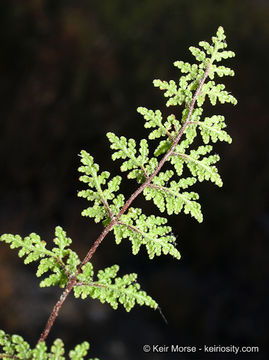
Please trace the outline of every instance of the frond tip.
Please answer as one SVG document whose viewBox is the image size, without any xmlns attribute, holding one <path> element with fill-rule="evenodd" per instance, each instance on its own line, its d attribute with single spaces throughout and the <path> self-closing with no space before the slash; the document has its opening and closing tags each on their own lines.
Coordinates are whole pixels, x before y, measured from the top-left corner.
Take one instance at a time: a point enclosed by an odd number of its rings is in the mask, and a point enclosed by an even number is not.
<svg viewBox="0 0 269 360">
<path fill-rule="evenodd" d="M 40 236 L 34 233 L 31 234 L 23 239 L 19 235 L 5 234 L 0 237 L 0 240 L 9 244 L 11 249 L 20 248 L 17 256 L 21 257 L 25 256 L 24 263 L 28 264 L 35 261 L 39 261 L 38 268 L 36 274 L 38 278 L 48 271 L 53 272 L 49 276 L 40 282 L 40 287 L 45 287 L 57 285 L 64 287 L 68 280 L 68 278 L 76 273 L 77 267 L 80 262 L 77 254 L 68 247 L 72 242 L 72 240 L 66 236 L 65 231 L 58 225 L 55 230 L 55 237 L 54 242 L 56 246 L 51 250 L 47 249 L 45 241 L 41 240 Z"/>
</svg>

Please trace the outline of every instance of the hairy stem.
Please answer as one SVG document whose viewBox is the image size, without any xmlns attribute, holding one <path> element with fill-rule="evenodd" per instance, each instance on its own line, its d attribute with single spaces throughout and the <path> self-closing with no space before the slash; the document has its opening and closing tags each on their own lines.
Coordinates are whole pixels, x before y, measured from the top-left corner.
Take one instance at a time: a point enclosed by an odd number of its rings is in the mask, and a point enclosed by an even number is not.
<svg viewBox="0 0 269 360">
<path fill-rule="evenodd" d="M 126 202 L 117 216 L 112 219 L 108 226 L 106 226 L 100 235 L 93 244 L 83 260 L 80 264 L 78 268 L 77 274 L 69 280 L 63 293 L 58 301 L 54 307 L 45 327 L 44 331 L 42 333 L 38 342 L 45 341 L 58 314 L 65 300 L 76 284 L 76 278 L 78 274 L 82 271 L 82 267 L 91 260 L 93 255 L 103 240 L 106 236 L 118 222 L 120 217 L 124 214 L 139 194 L 148 186 L 149 186 L 153 179 L 160 171 L 163 166 L 167 160 L 174 152 L 176 146 L 180 140 L 187 126 L 189 125 L 196 101 L 201 91 L 203 85 L 208 75 L 210 68 L 211 64 L 209 64 L 189 106 L 188 105 L 189 110 L 187 118 L 180 130 L 177 136 L 174 140 L 172 145 L 170 149 L 162 158 L 159 163 L 157 167 L 151 176 L 147 177 L 145 182 L 132 194 Z"/>
<path fill-rule="evenodd" d="M 58 301 L 55 305 L 46 324 L 45 328 L 40 337 L 38 341 L 38 342 L 45 341 L 53 325 L 55 320 L 58 315 L 59 311 L 61 308 L 65 300 L 73 288 L 76 283 L 76 275 L 69 280 L 69 281 L 66 286 L 64 291 L 61 295 Z"/>
</svg>

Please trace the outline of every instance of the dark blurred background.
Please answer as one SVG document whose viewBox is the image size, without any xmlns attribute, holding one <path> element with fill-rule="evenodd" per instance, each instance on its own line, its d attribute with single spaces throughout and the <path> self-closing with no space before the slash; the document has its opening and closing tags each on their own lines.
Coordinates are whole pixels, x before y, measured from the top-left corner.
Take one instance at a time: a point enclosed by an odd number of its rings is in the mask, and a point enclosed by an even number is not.
<svg viewBox="0 0 269 360">
<path fill-rule="evenodd" d="M 169 217 L 183 258 L 179 262 L 168 256 L 149 261 L 144 250 L 132 257 L 130 242 L 116 246 L 112 235 L 107 237 L 96 253 L 93 260 L 96 270 L 117 263 L 121 265 L 121 273 L 137 272 L 143 288 L 157 300 L 168 321 L 167 326 L 158 311 L 137 307 L 128 314 L 122 309 L 115 311 L 97 301 L 80 301 L 69 296 L 48 339 L 48 345 L 57 337 L 63 338 L 68 349 L 85 339 L 91 343 L 91 355 L 103 360 L 230 359 L 268 359 L 268 331 L 268 250 L 269 216 L 267 184 L 269 179 L 268 120 L 265 109 L 268 102 L 268 84 L 269 2 L 260 0 L 233 1 L 151 0 L 136 1 L 120 0 L 85 1 L 51 0 L 2 0 L 0 6 L 0 112 L 1 183 L 0 190 L 0 233 L 17 233 L 23 236 L 35 231 L 51 246 L 55 225 L 61 225 L 73 240 L 73 246 L 82 258 L 103 227 L 79 215 L 88 203 L 75 195 L 83 186 L 78 180 L 79 152 L 82 148 L 90 152 L 103 169 L 117 175 L 120 162 L 112 163 L 106 132 L 113 131 L 117 134 L 138 139 L 146 136 L 142 117 L 136 113 L 136 106 L 165 109 L 165 101 L 160 91 L 152 86 L 152 79 L 176 80 L 179 74 L 172 66 L 174 60 L 191 61 L 188 47 L 213 36 L 220 24 L 225 28 L 229 49 L 236 51 L 236 58 L 226 63 L 236 71 L 236 77 L 223 79 L 226 85 L 240 103 L 235 107 L 229 104 L 207 109 L 207 114 L 225 114 L 233 145 L 218 144 L 215 149 L 222 156 L 218 167 L 225 183 L 221 190 L 208 182 L 198 184 L 204 216 L 202 225 L 184 214 Z M 61 293 L 58 288 L 40 289 L 35 275 L 36 265 L 27 266 L 5 245 L 0 246 L 0 327 L 8 332 L 22 334 L 32 345 L 36 343 L 52 308 Z M 253 354 L 200 354 L 143 353 L 143 344 L 175 344 L 192 346 L 217 345 L 260 346 L 260 352 Z M 141 196 L 134 205 L 145 207 L 148 214 L 159 212 L 151 203 L 145 204 Z M 127 197 L 136 187 L 136 183 L 124 181 L 122 188 Z"/>
</svg>

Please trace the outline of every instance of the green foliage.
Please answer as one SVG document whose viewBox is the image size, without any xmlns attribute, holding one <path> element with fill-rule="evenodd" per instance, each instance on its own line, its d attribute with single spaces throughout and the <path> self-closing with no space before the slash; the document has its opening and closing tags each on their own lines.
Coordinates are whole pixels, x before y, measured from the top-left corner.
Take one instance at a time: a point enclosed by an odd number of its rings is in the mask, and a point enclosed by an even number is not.
<svg viewBox="0 0 269 360">
<path fill-rule="evenodd" d="M 201 207 L 197 202 L 198 194 L 193 192 L 179 192 L 184 188 L 195 183 L 195 178 L 199 181 L 209 180 L 222 187 L 222 180 L 215 165 L 219 158 L 217 154 L 206 156 L 213 148 L 208 142 L 224 141 L 231 143 L 231 137 L 223 130 L 226 126 L 223 115 L 202 118 L 202 106 L 207 96 L 212 105 L 216 105 L 217 100 L 221 103 L 229 102 L 235 105 L 237 100 L 225 90 L 224 84 L 216 84 L 213 80 L 216 75 L 221 77 L 234 74 L 233 70 L 227 67 L 217 65 L 213 63 L 235 56 L 233 52 L 224 50 L 227 46 L 223 28 L 219 27 L 216 36 L 212 38 L 212 45 L 204 41 L 199 43 L 200 47 L 189 47 L 198 64 L 192 64 L 178 60 L 173 64 L 183 72 L 178 82 L 170 81 L 154 80 L 153 85 L 164 91 L 164 95 L 167 99 L 166 106 L 184 105 L 180 121 L 171 113 L 164 122 L 160 110 L 150 110 L 144 107 L 139 107 L 137 111 L 143 115 L 146 128 L 155 128 L 148 136 L 150 140 L 165 137 L 158 144 L 154 153 L 156 157 L 163 154 L 170 153 L 168 160 L 173 166 L 177 176 L 181 177 L 186 166 L 194 178 L 188 178 L 187 182 L 183 179 L 174 179 L 174 173 L 169 170 L 156 176 L 143 192 L 147 200 L 152 199 L 161 212 L 167 211 L 169 215 L 173 213 L 177 214 L 183 209 L 185 213 L 189 213 L 200 222 L 202 221 Z M 204 145 L 189 150 L 199 132 Z M 207 75 L 211 80 L 206 81 Z"/>
<path fill-rule="evenodd" d="M 124 204 L 124 196 L 120 194 L 116 196 L 114 193 L 118 191 L 121 180 L 121 176 L 114 176 L 107 184 L 107 180 L 110 176 L 110 172 L 106 171 L 101 172 L 98 176 L 99 165 L 94 163 L 93 157 L 89 155 L 86 151 L 82 150 L 81 153 L 81 161 L 84 166 L 79 167 L 79 171 L 86 174 L 80 177 L 80 181 L 88 184 L 89 188 L 90 189 L 79 191 L 78 196 L 85 198 L 93 203 L 93 204 L 82 212 L 82 215 L 94 218 L 95 222 L 99 222 L 102 220 L 110 219 L 112 216 L 117 214 L 119 210 Z M 109 206 L 108 202 L 112 200 L 114 201 Z M 101 189 L 106 185 L 107 186 L 105 190 Z"/>
<path fill-rule="evenodd" d="M 157 165 L 157 161 L 155 158 L 149 159 L 148 156 L 149 154 L 148 143 L 146 139 L 142 139 L 140 142 L 139 155 L 137 155 L 136 144 L 135 140 L 131 139 L 127 140 L 124 136 L 118 137 L 110 131 L 107 135 L 108 138 L 111 143 L 111 149 L 116 150 L 113 154 L 112 157 L 113 160 L 120 159 L 129 159 L 124 161 L 121 167 L 121 171 L 129 171 L 128 176 L 129 179 L 137 179 L 138 183 L 143 183 L 147 177 L 153 173 Z"/>
<path fill-rule="evenodd" d="M 181 61 L 174 62 L 174 66 L 180 69 L 183 74 L 187 74 L 180 77 L 178 86 L 173 80 L 169 82 L 158 80 L 160 79 L 154 80 L 154 86 L 158 87 L 162 90 L 165 90 L 164 96 L 169 98 L 166 104 L 168 106 L 173 106 L 186 104 L 190 104 L 198 87 L 207 70 L 209 77 L 212 81 L 203 84 L 200 92 L 197 98 L 197 103 L 198 107 L 202 106 L 207 95 L 214 106 L 218 99 L 221 103 L 230 102 L 233 104 L 237 103 L 236 99 L 225 90 L 225 84 L 217 84 L 213 81 L 216 74 L 221 77 L 226 76 L 233 76 L 234 72 L 230 68 L 222 66 L 218 66 L 213 62 L 235 56 L 232 51 L 221 51 L 228 46 L 225 41 L 224 29 L 220 27 L 217 32 L 217 36 L 212 38 L 213 45 L 203 41 L 198 44 L 207 52 L 195 47 L 189 48 L 199 64 L 191 64 Z"/>
<path fill-rule="evenodd" d="M 6 234 L 2 235 L 0 239 L 5 242 L 9 244 L 11 249 L 20 248 L 18 255 L 20 257 L 26 256 L 24 263 L 28 264 L 41 258 L 45 256 L 50 256 L 53 254 L 46 249 L 46 242 L 41 240 L 39 236 L 35 233 L 31 233 L 31 234 L 23 239 L 18 235 Z"/>
<path fill-rule="evenodd" d="M 51 251 L 46 248 L 46 242 L 41 240 L 41 239 L 37 234 L 33 233 L 23 239 L 19 235 L 5 234 L 0 237 L 0 240 L 9 244 L 11 249 L 20 248 L 18 255 L 20 257 L 26 256 L 24 260 L 25 265 L 35 261 L 39 261 L 38 269 L 36 275 L 39 277 L 50 270 L 53 273 L 39 283 L 41 287 L 56 285 L 63 287 L 67 284 L 68 278 L 76 273 L 77 267 L 80 262 L 77 254 L 69 248 L 72 241 L 70 238 L 66 237 L 66 234 L 60 226 L 57 226 L 55 230 L 55 237 L 54 242 L 56 246 Z"/>
<path fill-rule="evenodd" d="M 220 141 L 225 141 L 229 143 L 233 142 L 232 141 L 231 137 L 227 134 L 228 133 L 222 129 L 226 127 L 226 125 L 224 121 L 224 117 L 220 115 L 215 115 L 209 118 L 207 117 L 206 116 L 203 122 L 199 121 L 195 121 L 193 122 L 194 126 L 199 125 L 199 129 L 204 143 L 208 144 L 210 140 L 214 143 L 215 143 L 219 140 Z"/>
<path fill-rule="evenodd" d="M 167 136 L 173 139 L 179 131 L 181 127 L 181 126 L 178 120 L 176 120 L 175 116 L 172 114 L 167 117 L 167 120 L 163 125 L 162 120 L 162 115 L 160 111 L 161 110 L 156 110 L 155 112 L 144 107 L 138 107 L 137 112 L 144 116 L 145 121 L 146 120 L 145 124 L 145 128 L 158 128 L 154 130 L 148 135 L 148 138 L 152 140 L 157 138 L 164 137 L 162 136 L 167 137 Z"/>
<path fill-rule="evenodd" d="M 212 151 L 212 146 L 208 145 L 206 146 L 200 146 L 195 150 L 191 150 L 189 155 L 175 151 L 172 156 L 175 158 L 170 160 L 175 166 L 178 175 L 181 175 L 183 171 L 183 163 L 185 162 L 190 171 L 193 177 L 197 177 L 198 181 L 210 180 L 215 183 L 219 186 L 222 186 L 222 181 L 216 167 L 211 165 L 216 163 L 219 159 L 219 155 L 211 155 L 208 157 L 203 157 L 203 159 L 200 159 L 200 156 Z"/>
<path fill-rule="evenodd" d="M 237 100 L 225 90 L 225 85 L 223 84 L 217 84 L 213 81 L 210 81 L 203 85 L 201 93 L 198 97 L 197 100 L 197 104 L 198 106 L 202 106 L 205 100 L 205 98 L 206 94 L 209 98 L 212 105 L 216 105 L 218 99 L 220 103 L 224 104 L 225 102 L 234 104 L 235 105 L 237 104 Z"/>
<path fill-rule="evenodd" d="M 67 359 L 64 355 L 65 352 L 64 345 L 61 339 L 56 339 L 51 347 L 49 352 L 45 342 L 41 342 L 36 345 L 32 350 L 29 345 L 20 335 L 10 335 L 6 334 L 3 330 L 0 330 L 0 355 L 1 359 L 8 360 L 12 359 L 31 360 L 63 360 Z M 90 347 L 89 342 L 84 342 L 76 346 L 75 349 L 70 351 L 68 359 L 73 360 L 84 360 L 87 354 Z M 87 359 L 90 360 L 98 360 L 97 358 Z"/>
<path fill-rule="evenodd" d="M 162 172 L 157 176 L 153 179 L 153 183 L 144 189 L 144 194 L 147 201 L 153 199 L 154 204 L 158 207 L 161 212 L 167 211 L 168 215 L 175 214 L 179 214 L 183 209 L 185 214 L 189 214 L 194 217 L 197 221 L 202 222 L 203 218 L 201 211 L 201 207 L 199 203 L 194 200 L 199 199 L 199 195 L 194 192 L 181 192 L 181 190 L 186 188 L 192 185 L 196 182 L 196 179 L 192 177 L 180 179 L 178 182 L 174 181 L 170 181 L 169 185 L 165 185 L 170 180 L 173 175 L 173 170 L 167 170 L 166 172 Z"/>
<path fill-rule="evenodd" d="M 175 247 L 175 242 L 176 238 L 171 233 L 172 230 L 170 226 L 166 226 L 167 219 L 162 217 L 152 215 L 150 216 L 143 215 L 141 209 L 130 208 L 127 214 L 122 215 L 118 224 L 114 226 L 113 230 L 115 235 L 116 243 L 119 244 L 123 238 L 129 238 L 132 243 L 132 251 L 135 256 L 139 252 L 141 245 L 145 245 L 150 259 L 153 259 L 155 255 L 158 256 L 162 254 L 169 254 L 178 259 L 180 258 L 180 253 Z"/>
<path fill-rule="evenodd" d="M 231 138 L 225 130 L 226 126 L 223 115 L 215 115 L 203 118 L 203 104 L 208 99 L 213 106 L 218 102 L 236 104 L 236 99 L 225 89 L 225 85 L 216 83 L 214 77 L 233 76 L 234 72 L 228 67 L 216 65 L 220 61 L 234 56 L 234 52 L 225 50 L 227 46 L 223 28 L 219 27 L 216 36 L 212 38 L 212 45 L 204 41 L 200 42 L 198 47 L 189 48 L 197 63 L 192 64 L 182 61 L 177 61 L 173 64 L 183 73 L 178 81 L 164 81 L 157 79 L 152 84 L 164 91 L 167 106 L 182 106 L 182 115 L 178 118 L 170 112 L 165 120 L 161 111 L 140 107 L 136 110 L 145 118 L 145 128 L 150 129 L 148 139 L 156 142 L 154 156 L 150 156 L 148 140 L 141 139 L 138 149 L 134 139 L 128 139 L 123 136 L 119 137 L 110 131 L 107 135 L 113 153 L 112 160 L 122 159 L 121 171 L 128 172 L 128 179 L 135 179 L 141 186 L 125 201 L 123 194 L 116 194 L 119 190 L 122 178 L 118 176 L 111 178 L 108 171 L 100 171 L 92 156 L 84 150 L 81 151 L 81 165 L 78 170 L 84 174 L 79 179 L 89 187 L 79 192 L 78 196 L 85 198 L 90 202 L 90 206 L 82 212 L 83 216 L 92 217 L 96 223 L 102 221 L 105 228 L 81 263 L 76 253 L 70 249 L 71 241 L 61 227 L 56 227 L 54 243 L 55 247 L 49 250 L 39 236 L 33 233 L 23 239 L 19 235 L 3 234 L 0 240 L 9 244 L 11 249 L 19 248 L 18 257 L 25 257 L 24 264 L 39 261 L 37 272 L 38 277 L 50 272 L 40 283 L 41 287 L 55 285 L 66 287 L 66 296 L 72 289 L 76 298 L 93 298 L 109 304 L 116 310 L 121 303 L 126 311 L 130 311 L 136 304 L 148 306 L 156 310 L 158 303 L 143 291 L 137 281 L 137 275 L 133 273 L 118 277 L 119 265 L 114 265 L 99 271 L 95 280 L 93 265 L 88 261 L 106 235 L 113 230 L 117 244 L 121 243 L 122 239 L 128 238 L 132 244 L 132 251 L 135 256 L 143 244 L 150 259 L 163 254 L 169 254 L 179 260 L 180 254 L 176 247 L 175 238 L 166 218 L 154 215 L 146 216 L 141 209 L 130 207 L 137 196 L 142 192 L 146 200 L 152 200 L 161 212 L 166 212 L 170 215 L 182 212 L 189 214 L 199 222 L 204 219 L 198 202 L 199 196 L 196 192 L 186 190 L 198 181 L 208 180 L 222 187 L 222 181 L 215 164 L 220 159 L 218 154 L 211 155 L 213 148 L 210 142 L 224 141 L 231 143 Z M 55 340 L 49 351 L 44 341 L 39 342 L 34 349 L 18 335 L 9 336 L 0 330 L 0 345 L 4 352 L 0 357 L 4 359 L 17 359 L 64 360 L 64 345 L 60 339 Z M 69 353 L 69 359 L 74 360 L 84 360 L 90 345 L 85 341 Z M 59 310 L 58 302 L 53 315 L 55 320 Z M 186 177 L 186 171 L 192 175 Z M 202 140 L 202 145 L 197 143 Z M 164 163 L 167 168 L 163 169 Z"/>
<path fill-rule="evenodd" d="M 174 64 L 183 74 L 180 78 L 178 84 L 174 80 L 168 81 L 154 80 L 154 85 L 164 91 L 164 96 L 168 99 L 166 106 L 184 105 L 180 122 L 174 114 L 169 114 L 164 122 L 161 110 L 151 110 L 141 106 L 136 110 L 144 116 L 146 128 L 152 129 L 148 136 L 151 141 L 162 137 L 166 138 L 160 141 L 155 149 L 154 156 L 149 160 L 155 165 L 148 169 L 149 157 L 148 145 L 145 139 L 141 140 L 140 147 L 140 156 L 136 154 L 136 144 L 134 139 L 128 140 L 124 137 L 118 137 L 112 133 L 107 134 L 111 144 L 111 148 L 116 151 L 112 156 L 113 160 L 121 158 L 125 160 L 121 168 L 122 171 L 129 171 L 128 178 L 136 178 L 141 184 L 157 168 L 158 164 L 157 156 L 168 153 L 173 145 L 174 149 L 168 160 L 173 165 L 177 176 L 181 177 L 186 166 L 194 178 L 184 179 L 172 179 L 174 172 L 168 171 L 159 173 L 146 188 L 143 192 L 147 200 L 152 199 L 161 212 L 167 211 L 169 215 L 173 213 L 177 214 L 182 211 L 189 213 L 200 222 L 202 221 L 201 207 L 197 200 L 199 196 L 194 192 L 179 192 L 195 183 L 195 178 L 199 181 L 209 180 L 217 185 L 222 187 L 222 180 L 215 165 L 219 158 L 217 154 L 206 156 L 213 148 L 207 143 L 211 140 L 214 144 L 217 140 L 231 142 L 230 136 L 222 129 L 226 127 L 223 116 L 216 115 L 202 119 L 202 106 L 207 96 L 213 106 L 218 100 L 222 103 L 229 102 L 236 104 L 236 99 L 225 90 L 224 84 L 216 84 L 213 80 L 216 74 L 221 77 L 228 75 L 233 76 L 234 72 L 227 67 L 214 65 L 214 62 L 234 56 L 233 52 L 224 50 L 227 46 L 223 29 L 220 27 L 217 32 L 217 36 L 212 38 L 212 45 L 204 41 L 199 44 L 202 48 L 190 47 L 191 52 L 199 64 L 192 64 L 178 60 Z M 117 224 L 114 229 L 116 236 L 116 241 L 120 243 L 120 237 L 129 237 L 133 244 L 133 253 L 137 253 L 144 237 L 135 230 L 121 224 Z M 198 133 L 199 129 L 204 145 L 188 151 Z M 205 82 L 207 76 L 212 80 Z M 177 139 L 184 137 L 179 143 Z"/>
<path fill-rule="evenodd" d="M 72 350 L 69 352 L 69 356 L 71 360 L 77 360 L 84 359 L 84 358 L 87 354 L 90 347 L 89 343 L 85 341 L 83 343 L 76 346 L 74 350 Z M 96 358 L 92 359 L 88 359 L 91 360 L 99 360 Z"/>
<path fill-rule="evenodd" d="M 136 281 L 138 275 L 133 273 L 124 275 L 123 277 L 116 277 L 119 270 L 119 265 L 114 265 L 103 270 L 99 270 L 97 274 L 98 281 L 94 281 L 93 278 L 94 273 L 92 264 L 88 262 L 82 269 L 82 273 L 78 275 L 77 286 L 74 287 L 74 294 L 76 298 L 80 297 L 83 299 L 90 297 L 94 299 L 98 299 L 103 303 L 107 302 L 111 305 L 113 309 L 117 309 L 119 303 L 123 305 L 126 311 L 130 311 L 134 307 L 136 303 L 140 305 L 146 305 L 152 308 L 156 309 L 158 305 L 153 299 L 140 289 L 140 285 Z"/>
<path fill-rule="evenodd" d="M 11 335 L 13 336 L 8 335 L 2 330 L 0 330 L 0 345 L 4 352 L 4 355 L 7 355 L 7 357 L 3 359 L 10 359 L 10 357 L 15 356 L 16 356 L 20 359 L 27 360 L 31 358 L 31 351 L 30 346 L 21 336 L 17 335 Z"/>
</svg>

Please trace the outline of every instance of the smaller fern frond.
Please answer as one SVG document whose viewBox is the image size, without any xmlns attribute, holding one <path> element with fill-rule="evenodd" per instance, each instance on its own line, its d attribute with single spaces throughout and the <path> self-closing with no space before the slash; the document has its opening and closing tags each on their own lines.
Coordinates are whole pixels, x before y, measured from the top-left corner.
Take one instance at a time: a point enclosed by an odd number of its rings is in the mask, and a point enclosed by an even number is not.
<svg viewBox="0 0 269 360">
<path fill-rule="evenodd" d="M 25 256 L 24 263 L 28 264 L 35 261 L 39 261 L 38 268 L 36 274 L 39 277 L 50 270 L 53 273 L 39 283 L 41 287 L 56 285 L 63 287 L 67 284 L 68 278 L 76 273 L 77 267 L 80 262 L 78 256 L 75 252 L 68 248 L 72 241 L 71 239 L 67 237 L 63 229 L 58 225 L 55 230 L 55 237 L 54 242 L 57 246 L 50 250 L 46 248 L 46 242 L 41 240 L 38 234 L 33 233 L 23 239 L 19 235 L 5 234 L 0 237 L 0 240 L 9 244 L 11 249 L 21 248 L 18 253 L 19 258 Z"/>
<path fill-rule="evenodd" d="M 159 109 L 155 111 L 155 112 L 144 107 L 138 107 L 136 111 L 144 117 L 145 121 L 144 128 L 157 128 L 148 134 L 148 138 L 151 140 L 156 139 L 162 137 L 168 137 L 172 142 L 179 132 L 181 127 L 179 122 L 176 118 L 174 114 L 169 115 L 164 123 L 162 121 L 162 115 Z"/>
<path fill-rule="evenodd" d="M 53 343 L 49 351 L 45 342 L 40 342 L 31 350 L 29 343 L 24 340 L 21 336 L 17 335 L 10 335 L 6 333 L 2 330 L 0 330 L 0 358 L 6 360 L 14 359 L 29 360 L 68 360 L 64 355 L 65 351 L 63 341 L 60 339 L 56 339 Z M 85 341 L 81 344 L 77 345 L 74 349 L 70 351 L 68 359 L 73 360 L 84 360 L 87 354 L 90 347 L 89 343 Z M 92 358 L 91 360 L 99 360 L 96 358 Z"/>
<path fill-rule="evenodd" d="M 157 79 L 153 81 L 154 86 L 159 88 L 164 91 L 165 89 L 164 96 L 169 98 L 166 104 L 167 107 L 181 105 L 185 103 L 190 103 L 192 99 L 192 90 L 190 85 L 189 87 L 189 81 L 195 79 L 196 82 L 198 78 L 200 79 L 203 73 L 202 69 L 198 71 L 198 66 L 195 64 L 191 66 L 189 63 L 185 63 L 182 61 L 175 61 L 174 66 L 178 67 L 181 71 L 189 74 L 185 76 L 181 76 L 178 87 L 174 81 L 164 81 Z"/>
<path fill-rule="evenodd" d="M 3 234 L 0 238 L 0 240 L 5 242 L 10 245 L 11 249 L 21 248 L 18 253 L 18 256 L 21 257 L 26 256 L 23 263 L 28 264 L 34 261 L 36 261 L 46 256 L 54 256 L 54 254 L 46 248 L 46 242 L 41 240 L 40 236 L 34 233 L 32 233 L 23 239 L 18 235 L 7 234 Z"/>
<path fill-rule="evenodd" d="M 195 177 L 183 178 L 178 181 L 172 181 L 167 185 L 173 175 L 173 171 L 168 169 L 165 173 L 161 172 L 153 180 L 152 184 L 148 185 L 143 192 L 146 200 L 153 200 L 154 204 L 158 207 L 161 212 L 163 212 L 166 210 L 169 215 L 174 214 L 172 213 L 179 214 L 183 209 L 185 214 L 189 214 L 195 218 L 196 218 L 198 222 L 202 222 L 203 218 L 201 211 L 201 207 L 199 203 L 194 200 L 199 199 L 199 195 L 194 192 L 181 192 L 181 190 L 193 185 L 196 181 Z"/>
<path fill-rule="evenodd" d="M 127 274 L 122 277 L 116 277 L 119 270 L 119 265 L 114 265 L 103 270 L 99 270 L 97 276 L 98 280 L 93 282 L 93 269 L 91 264 L 87 263 L 82 269 L 82 273 L 78 276 L 77 286 L 74 287 L 74 296 L 77 298 L 81 297 L 83 299 L 90 297 L 94 299 L 98 299 L 103 303 L 107 302 L 111 305 L 113 309 L 117 309 L 119 303 L 123 305 L 127 312 L 129 311 L 134 307 L 136 303 L 140 305 L 146 305 L 155 309 L 159 306 L 150 296 L 140 289 L 140 285 L 136 282 L 137 274 Z"/>
<path fill-rule="evenodd" d="M 85 356 L 87 355 L 90 348 L 90 344 L 86 341 L 85 340 L 82 344 L 76 345 L 76 346 L 73 351 L 72 349 L 69 353 L 70 360 L 84 360 Z M 87 359 L 90 360 L 99 360 L 96 358 L 90 358 L 92 359 Z"/>
<path fill-rule="evenodd" d="M 65 354 L 64 344 L 62 340 L 60 339 L 56 339 L 53 343 L 50 350 L 51 354 L 48 354 L 49 360 L 50 358 L 50 357 L 55 360 L 57 359 L 61 360 L 65 360 L 64 352 Z M 43 347 L 46 349 L 47 351 L 47 347 Z"/>
<path fill-rule="evenodd" d="M 40 283 L 40 287 L 46 287 L 58 285 L 62 288 L 67 284 L 69 278 L 75 275 L 78 266 L 80 262 L 80 260 L 76 252 L 72 251 L 69 247 L 73 241 L 66 236 L 66 232 L 58 225 L 55 229 L 55 237 L 53 241 L 56 246 L 52 250 L 53 256 L 48 257 L 41 259 L 36 273 L 37 277 L 40 277 L 49 271 L 53 273 L 43 279 Z"/>
<path fill-rule="evenodd" d="M 223 84 L 217 84 L 212 80 L 203 85 L 200 95 L 197 98 L 197 104 L 198 106 L 202 106 L 205 100 L 207 94 L 208 98 L 209 97 L 210 101 L 213 106 L 216 105 L 218 99 L 218 101 L 223 104 L 226 103 L 231 103 L 236 106 L 237 102 L 237 101 L 235 97 L 228 93 L 225 89 L 225 85 Z"/>
<path fill-rule="evenodd" d="M 130 208 L 127 214 L 121 216 L 119 222 L 113 227 L 116 243 L 119 244 L 123 238 L 129 238 L 132 243 L 132 252 L 135 256 L 139 252 L 141 245 L 145 245 L 150 259 L 154 259 L 154 256 L 159 256 L 162 254 L 169 254 L 178 259 L 180 259 L 180 254 L 175 245 L 176 238 L 172 235 L 172 231 L 171 227 L 166 225 L 168 219 L 152 215 L 150 216 L 143 215 L 141 209 L 134 208 Z"/>
<path fill-rule="evenodd" d="M 204 121 L 195 120 L 191 122 L 191 125 L 196 126 L 198 125 L 204 144 L 208 144 L 210 140 L 214 143 L 215 143 L 219 140 L 220 141 L 225 141 L 229 143 L 233 142 L 229 134 L 224 130 L 223 130 L 226 126 L 224 119 L 225 120 L 224 116 L 219 115 L 215 115 L 211 117 L 205 117 Z"/>
<path fill-rule="evenodd" d="M 216 167 L 211 164 L 215 164 L 219 160 L 219 156 L 215 154 L 208 157 L 204 157 L 200 160 L 200 155 L 204 155 L 212 150 L 212 146 L 208 145 L 206 146 L 200 146 L 195 150 L 191 150 L 190 154 L 188 155 L 184 153 L 173 152 L 172 156 L 177 157 L 176 161 L 174 161 L 176 169 L 178 170 L 180 162 L 185 162 L 191 173 L 194 176 L 200 181 L 209 180 L 221 187 L 223 184 L 220 176 Z"/>
<path fill-rule="evenodd" d="M 163 154 L 167 153 L 170 149 L 173 143 L 170 139 L 166 139 L 168 140 L 161 140 L 158 145 L 154 152 L 154 154 L 156 157 Z"/>
<path fill-rule="evenodd" d="M 32 351 L 31 352 L 30 346 L 21 336 L 17 335 L 12 335 L 7 334 L 2 330 L 0 330 L 0 347 L 4 353 L 0 354 L 2 358 L 7 360 L 12 358 L 17 359 L 30 360 Z"/>
<path fill-rule="evenodd" d="M 114 193 L 118 191 L 121 181 L 121 177 L 117 176 L 113 177 L 107 184 L 107 180 L 111 174 L 107 171 L 104 171 L 98 174 L 99 169 L 99 165 L 95 163 L 93 158 L 90 154 L 83 150 L 81 153 L 81 161 L 83 165 L 77 170 L 85 174 L 85 175 L 80 176 L 79 180 L 87 184 L 88 184 L 89 189 L 79 191 L 77 196 L 85 198 L 93 204 L 82 212 L 82 215 L 94 218 L 94 222 L 99 222 L 105 219 L 110 219 L 117 215 L 113 212 L 117 209 L 117 202 L 122 202 L 123 195 L 117 195 L 117 198 Z M 114 206 L 110 207 L 109 203 L 112 199 L 114 202 Z M 107 185 L 106 189 L 103 189 L 104 185 Z"/>
<path fill-rule="evenodd" d="M 148 143 L 146 139 L 142 139 L 140 142 L 139 153 L 137 156 L 136 144 L 135 140 L 131 139 L 127 140 L 124 136 L 118 137 L 114 133 L 110 132 L 106 134 L 108 138 L 111 143 L 111 149 L 116 150 L 112 155 L 112 160 L 121 159 L 125 160 L 121 167 L 121 171 L 129 171 L 128 176 L 129 179 L 137 179 L 138 183 L 143 183 L 146 179 L 154 170 L 152 167 L 152 159 L 149 159 L 148 155 L 149 155 Z"/>
</svg>

